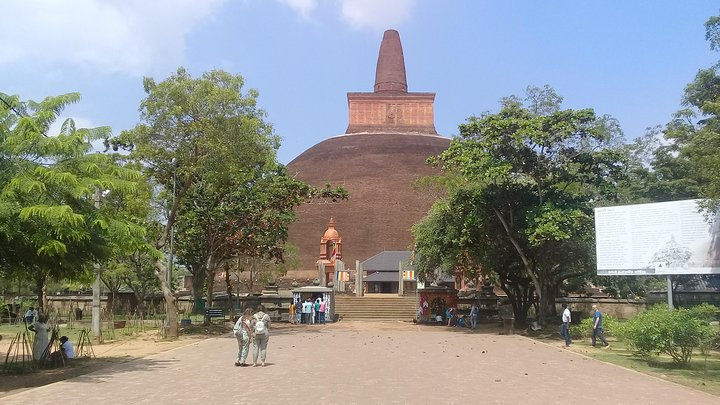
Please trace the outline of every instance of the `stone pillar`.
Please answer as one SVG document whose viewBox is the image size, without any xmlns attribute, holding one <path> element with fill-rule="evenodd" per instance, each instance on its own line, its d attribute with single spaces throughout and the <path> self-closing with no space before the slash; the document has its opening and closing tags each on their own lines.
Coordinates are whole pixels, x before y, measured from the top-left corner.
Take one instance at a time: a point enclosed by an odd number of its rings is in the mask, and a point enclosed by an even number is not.
<svg viewBox="0 0 720 405">
<path fill-rule="evenodd" d="M 403 297 L 404 293 L 404 286 L 403 267 L 402 262 L 399 262 L 399 278 L 398 295 Z"/>
<path fill-rule="evenodd" d="M 319 285 L 324 287 L 326 286 L 325 265 L 322 261 L 318 261 L 318 269 L 319 273 L 318 280 L 320 281 Z"/>
<path fill-rule="evenodd" d="M 361 297 L 364 295 L 363 290 L 363 276 L 360 261 L 356 259 L 356 279 L 355 283 L 356 291 L 356 297 Z"/>
<path fill-rule="evenodd" d="M 339 275 L 341 271 L 345 271 L 344 262 L 340 260 L 337 260 L 335 266 L 335 270 L 333 280 L 334 278 L 334 285 L 333 289 L 336 291 L 340 291 L 340 284 Z"/>
</svg>

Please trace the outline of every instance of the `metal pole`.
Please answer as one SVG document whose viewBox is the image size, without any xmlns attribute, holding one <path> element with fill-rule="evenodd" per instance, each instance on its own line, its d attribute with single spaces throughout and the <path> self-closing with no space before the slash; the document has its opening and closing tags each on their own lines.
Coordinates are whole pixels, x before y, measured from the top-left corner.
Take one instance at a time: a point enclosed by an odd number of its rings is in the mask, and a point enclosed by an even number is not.
<svg viewBox="0 0 720 405">
<path fill-rule="evenodd" d="M 93 339 L 97 342 L 99 342 L 101 334 L 100 325 L 100 308 L 101 310 L 100 295 L 101 282 L 100 277 L 100 265 L 96 262 L 94 265 L 94 270 L 95 276 L 92 289 L 93 290 L 92 311 L 92 331 Z M 94 196 L 95 208 L 99 210 L 100 208 L 101 194 L 100 189 L 96 187 Z"/>
<path fill-rule="evenodd" d="M 668 307 L 671 312 L 674 308 L 673 304 L 672 289 L 672 282 L 671 277 L 672 276 L 668 275 L 666 276 L 667 282 L 667 295 Z"/>
</svg>

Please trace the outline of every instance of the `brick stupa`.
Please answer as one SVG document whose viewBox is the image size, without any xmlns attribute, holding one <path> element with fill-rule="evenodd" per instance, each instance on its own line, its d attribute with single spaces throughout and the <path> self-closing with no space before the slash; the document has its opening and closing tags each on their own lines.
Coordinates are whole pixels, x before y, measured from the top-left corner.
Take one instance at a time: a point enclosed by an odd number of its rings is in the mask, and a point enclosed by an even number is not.
<svg viewBox="0 0 720 405">
<path fill-rule="evenodd" d="M 382 251 L 391 250 L 410 250 L 413 242 L 410 227 L 427 214 L 435 199 L 413 189 L 411 184 L 420 177 L 437 174 L 437 170 L 427 165 L 426 158 L 440 153 L 448 147 L 450 139 L 437 135 L 434 124 L 434 93 L 408 93 L 403 52 L 398 31 L 389 30 L 384 33 L 378 58 L 374 91 L 370 93 L 348 92 L 349 124 L 345 134 L 327 139 L 308 149 L 288 164 L 289 173 L 310 184 L 321 187 L 327 184 L 342 185 L 350 192 L 350 199 L 336 204 L 313 203 L 302 206 L 297 210 L 298 220 L 289 229 L 289 242 L 300 248 L 301 270 L 288 273 L 287 279 L 316 278 L 317 244 L 331 216 L 343 235 L 343 259 L 347 269 L 354 269 L 356 260 L 362 261 Z"/>
</svg>

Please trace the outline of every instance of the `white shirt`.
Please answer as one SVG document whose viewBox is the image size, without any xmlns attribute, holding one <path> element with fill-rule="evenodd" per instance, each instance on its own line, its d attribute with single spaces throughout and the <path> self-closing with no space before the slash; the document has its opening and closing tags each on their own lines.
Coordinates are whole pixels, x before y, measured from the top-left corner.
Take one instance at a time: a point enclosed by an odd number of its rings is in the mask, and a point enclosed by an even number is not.
<svg viewBox="0 0 720 405">
<path fill-rule="evenodd" d="M 67 341 L 61 345 L 61 349 L 64 351 L 66 358 L 70 359 L 75 357 L 74 348 L 74 347 L 70 341 L 69 340 Z"/>
<path fill-rule="evenodd" d="M 565 308 L 562 315 L 562 322 L 565 323 L 570 323 L 571 321 L 571 314 L 569 308 Z"/>
</svg>

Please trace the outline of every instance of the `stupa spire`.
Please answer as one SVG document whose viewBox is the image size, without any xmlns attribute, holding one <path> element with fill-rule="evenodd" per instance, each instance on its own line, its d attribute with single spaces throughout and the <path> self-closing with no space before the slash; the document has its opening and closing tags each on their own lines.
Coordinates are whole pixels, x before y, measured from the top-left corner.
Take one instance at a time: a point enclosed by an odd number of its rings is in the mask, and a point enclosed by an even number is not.
<svg viewBox="0 0 720 405">
<path fill-rule="evenodd" d="M 374 88 L 374 92 L 384 92 L 389 91 L 407 93 L 407 83 L 403 52 L 399 34 L 396 30 L 386 30 L 381 43 L 376 70 L 376 76 Z"/>
</svg>

